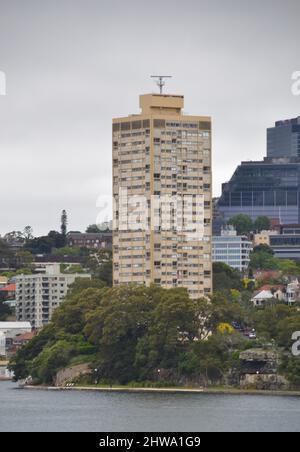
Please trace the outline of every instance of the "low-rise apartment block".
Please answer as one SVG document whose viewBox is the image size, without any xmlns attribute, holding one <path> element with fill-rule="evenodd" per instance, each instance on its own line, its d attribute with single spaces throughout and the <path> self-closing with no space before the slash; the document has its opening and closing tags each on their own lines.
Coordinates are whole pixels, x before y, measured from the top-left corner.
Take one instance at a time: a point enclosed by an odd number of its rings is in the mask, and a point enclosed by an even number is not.
<svg viewBox="0 0 300 452">
<path fill-rule="evenodd" d="M 251 241 L 249 240 L 247 236 L 238 236 L 236 231 L 232 227 L 228 227 L 222 230 L 221 236 L 213 236 L 213 262 L 221 262 L 226 264 L 242 272 L 247 271 L 250 261 L 250 254 L 253 250 L 253 246 Z"/>
<path fill-rule="evenodd" d="M 61 273 L 59 265 L 47 266 L 45 274 L 23 275 L 16 277 L 16 316 L 18 321 L 29 321 L 34 328 L 40 328 L 47 324 L 51 320 L 53 312 L 61 304 L 68 292 L 70 285 L 78 278 L 91 278 L 90 274 L 67 274 Z"/>
</svg>

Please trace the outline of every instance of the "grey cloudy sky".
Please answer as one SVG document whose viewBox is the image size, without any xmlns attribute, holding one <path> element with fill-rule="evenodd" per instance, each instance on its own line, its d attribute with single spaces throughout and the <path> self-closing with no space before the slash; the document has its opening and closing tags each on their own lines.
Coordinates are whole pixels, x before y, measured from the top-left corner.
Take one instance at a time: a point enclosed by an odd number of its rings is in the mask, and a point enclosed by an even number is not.
<svg viewBox="0 0 300 452">
<path fill-rule="evenodd" d="M 300 115 L 300 98 L 291 94 L 291 74 L 300 68 L 299 44 L 300 40 L 300 0 L 205 0 L 165 1 L 149 0 L 0 0 L 0 70 L 7 74 L 7 96 L 0 96 L 0 179 L 1 203 L 0 234 L 31 224 L 37 235 L 59 227 L 59 217 L 61 209 L 68 209 L 71 230 L 84 229 L 87 224 L 95 222 L 98 211 L 96 203 L 99 194 L 111 195 L 111 118 L 138 112 L 138 95 L 156 90 L 149 76 L 153 73 L 171 74 L 174 78 L 168 83 L 168 92 L 185 95 L 185 112 L 192 114 L 212 115 L 214 123 L 214 194 L 219 195 L 221 183 L 229 179 L 236 165 L 242 160 L 263 158 L 265 151 L 265 129 L 276 120 Z"/>
</svg>

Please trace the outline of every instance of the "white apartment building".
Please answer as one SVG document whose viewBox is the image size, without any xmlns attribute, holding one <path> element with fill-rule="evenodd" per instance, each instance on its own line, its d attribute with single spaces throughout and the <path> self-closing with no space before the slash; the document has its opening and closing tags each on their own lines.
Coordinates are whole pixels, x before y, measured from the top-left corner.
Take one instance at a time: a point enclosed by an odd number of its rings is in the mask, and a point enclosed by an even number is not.
<svg viewBox="0 0 300 452">
<path fill-rule="evenodd" d="M 16 278 L 16 316 L 18 321 L 25 321 L 30 322 L 33 328 L 40 328 L 47 324 L 51 319 L 54 311 L 62 302 L 67 294 L 70 285 L 78 278 L 91 278 L 90 274 L 67 274 L 61 273 L 59 264 L 46 266 L 46 272 L 42 274 L 26 275 L 21 275 Z"/>
<path fill-rule="evenodd" d="M 250 261 L 250 254 L 253 250 L 253 246 L 251 241 L 245 236 L 238 236 L 236 231 L 231 227 L 222 230 L 221 236 L 213 236 L 213 262 L 221 262 L 226 264 L 242 272 L 248 269 Z"/>
</svg>

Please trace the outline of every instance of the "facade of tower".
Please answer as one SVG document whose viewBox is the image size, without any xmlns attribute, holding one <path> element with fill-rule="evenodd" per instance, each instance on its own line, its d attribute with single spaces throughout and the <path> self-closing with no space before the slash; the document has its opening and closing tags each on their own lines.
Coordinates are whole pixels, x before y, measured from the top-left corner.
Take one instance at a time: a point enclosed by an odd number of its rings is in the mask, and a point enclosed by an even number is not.
<svg viewBox="0 0 300 452">
<path fill-rule="evenodd" d="M 291 157 L 300 158 L 300 117 L 291 119 L 278 121 L 275 123 L 275 127 L 269 128 L 267 130 L 267 157 L 270 158 Z"/>
<path fill-rule="evenodd" d="M 113 253 L 113 281 L 115 286 L 126 284 L 160 285 L 165 288 L 182 287 L 187 288 L 191 297 L 196 298 L 209 295 L 212 290 L 212 253 L 211 249 L 212 197 L 211 148 L 211 121 L 209 117 L 183 115 L 184 96 L 175 95 L 150 94 L 140 96 L 141 114 L 113 120 L 113 194 L 114 198 Z"/>
<path fill-rule="evenodd" d="M 247 214 L 254 220 L 259 216 L 266 216 L 282 224 L 300 224 L 300 117 L 289 120 L 277 121 L 274 127 L 267 129 L 267 156 L 261 161 L 247 161 L 240 164 L 235 171 L 229 182 L 223 184 L 221 196 L 217 202 L 216 210 L 225 222 L 237 214 Z"/>
</svg>

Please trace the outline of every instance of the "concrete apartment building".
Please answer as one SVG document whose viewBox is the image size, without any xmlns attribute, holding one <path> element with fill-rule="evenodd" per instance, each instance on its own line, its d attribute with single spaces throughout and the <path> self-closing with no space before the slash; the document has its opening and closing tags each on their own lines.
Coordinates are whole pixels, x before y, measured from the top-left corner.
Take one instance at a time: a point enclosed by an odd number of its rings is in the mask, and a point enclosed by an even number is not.
<svg viewBox="0 0 300 452">
<path fill-rule="evenodd" d="M 149 286 L 152 282 L 165 288 L 180 287 L 187 288 L 191 297 L 195 298 L 211 294 L 212 288 L 211 222 L 212 216 L 211 131 L 211 121 L 209 117 L 183 115 L 184 97 L 180 95 L 148 94 L 140 96 L 141 114 L 113 119 L 113 187 L 114 203 L 113 262 L 113 277 L 114 285 L 134 283 Z"/>
<path fill-rule="evenodd" d="M 60 266 L 56 264 L 47 266 L 45 273 L 41 274 L 27 275 L 23 275 L 16 277 L 16 316 L 18 321 L 30 322 L 33 328 L 41 328 L 49 322 L 55 309 L 59 306 L 64 299 L 68 291 L 70 285 L 74 282 L 76 278 L 91 278 L 90 274 L 65 274 L 60 272 Z"/>
<path fill-rule="evenodd" d="M 213 236 L 213 262 L 221 262 L 226 264 L 242 272 L 246 271 L 248 269 L 250 261 L 250 255 L 253 250 L 253 246 L 251 241 L 245 236 L 238 236 L 236 230 L 231 227 L 222 230 L 221 236 Z"/>
</svg>

